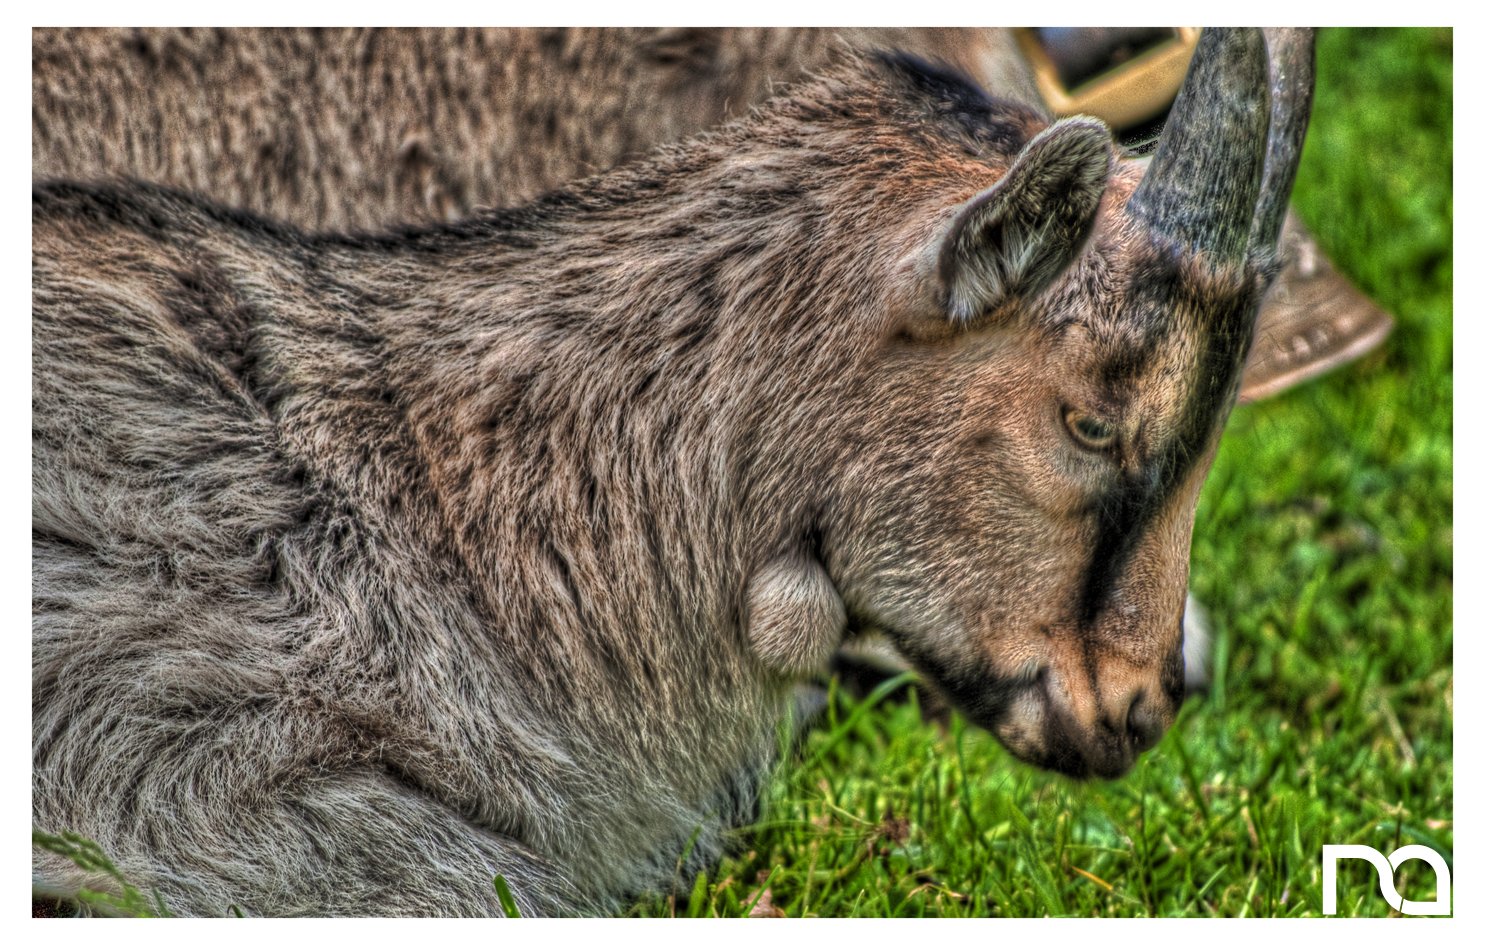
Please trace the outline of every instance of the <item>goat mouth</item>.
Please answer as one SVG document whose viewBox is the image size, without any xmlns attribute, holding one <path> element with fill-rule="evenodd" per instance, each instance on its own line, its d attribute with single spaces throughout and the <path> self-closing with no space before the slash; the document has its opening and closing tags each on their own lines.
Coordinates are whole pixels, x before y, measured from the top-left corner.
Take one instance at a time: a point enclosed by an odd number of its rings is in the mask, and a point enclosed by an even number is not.
<svg viewBox="0 0 1485 945">
<path fill-rule="evenodd" d="M 1138 746 L 1126 735 L 1108 730 L 1085 732 L 1053 703 L 1049 696 L 1043 693 L 1048 710 L 1043 730 L 1043 756 L 1035 763 L 1073 778 L 1084 779 L 1091 777 L 1113 779 L 1123 776 L 1131 769 L 1140 752 Z"/>
<path fill-rule="evenodd" d="M 970 703 L 961 695 L 950 695 L 971 720 L 990 731 L 1009 752 L 1023 762 L 1078 780 L 1093 778 L 1114 779 L 1126 774 L 1140 753 L 1128 738 L 1109 731 L 1086 732 L 1056 704 L 1049 694 L 1044 671 L 1030 681 L 1001 684 L 992 698 L 980 693 Z"/>
<path fill-rule="evenodd" d="M 982 660 L 968 666 L 952 664 L 918 644 L 909 636 L 891 627 L 878 624 L 858 624 L 883 633 L 931 687 L 941 693 L 959 711 L 975 724 L 993 733 L 1018 757 L 1037 763 L 1034 759 L 1027 757 L 1001 734 L 1006 720 L 1014 704 L 1040 685 L 1040 676 L 1022 673 L 1014 675 L 1001 672 Z"/>
<path fill-rule="evenodd" d="M 1087 731 L 1051 696 L 1047 668 L 1031 673 L 1006 674 L 982 661 L 970 666 L 952 664 L 917 645 L 911 637 L 876 623 L 869 628 L 885 634 L 932 688 L 940 692 L 953 706 L 975 724 L 993 734 L 1004 747 L 1019 760 L 1074 779 L 1115 779 L 1130 771 L 1142 748 L 1124 733 L 1109 730 Z"/>
</svg>

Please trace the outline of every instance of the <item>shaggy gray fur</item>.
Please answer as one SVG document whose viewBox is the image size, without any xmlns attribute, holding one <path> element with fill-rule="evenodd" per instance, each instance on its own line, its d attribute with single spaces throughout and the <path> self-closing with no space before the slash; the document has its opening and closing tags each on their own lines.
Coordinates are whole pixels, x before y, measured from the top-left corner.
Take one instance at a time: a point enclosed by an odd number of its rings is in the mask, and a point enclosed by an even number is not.
<svg viewBox="0 0 1485 945">
<path fill-rule="evenodd" d="M 1210 326 L 1252 316 L 1263 276 L 1246 263 L 1219 270 L 1147 236 L 1123 212 L 1134 176 L 1115 169 L 1101 206 L 1022 184 L 1035 200 L 1010 213 L 1095 233 L 1076 259 L 1025 225 L 1026 244 L 979 251 L 1059 258 L 1068 270 L 1039 293 L 979 297 L 970 327 L 946 308 L 981 291 L 940 275 L 945 239 L 1017 167 L 1107 167 L 1107 132 L 1051 133 L 1027 156 L 1041 121 L 910 59 L 847 63 L 739 124 L 512 212 L 478 214 L 464 223 L 362 237 L 314 236 L 163 188 L 42 183 L 33 196 L 33 814 L 38 828 L 87 834 L 177 911 L 279 914 L 499 914 L 491 876 L 504 875 L 527 914 L 609 913 L 640 892 L 682 885 L 720 854 L 728 826 L 751 815 L 793 681 L 859 627 L 883 628 L 928 676 L 1025 759 L 1075 773 L 1118 774 L 1170 724 L 1180 697 L 1179 618 L 1195 495 L 1230 399 L 1242 351 L 1210 342 Z M 1118 463 L 1068 442 L 1057 403 L 1070 395 L 1100 406 L 1127 436 Z M 1115 566 L 1088 557 L 1116 490 L 1119 510 L 1138 513 Z M 37 877 L 62 889 L 81 881 L 69 864 L 38 853 Z M 1160 493 L 1123 486 L 1120 464 L 1162 481 Z"/>
</svg>

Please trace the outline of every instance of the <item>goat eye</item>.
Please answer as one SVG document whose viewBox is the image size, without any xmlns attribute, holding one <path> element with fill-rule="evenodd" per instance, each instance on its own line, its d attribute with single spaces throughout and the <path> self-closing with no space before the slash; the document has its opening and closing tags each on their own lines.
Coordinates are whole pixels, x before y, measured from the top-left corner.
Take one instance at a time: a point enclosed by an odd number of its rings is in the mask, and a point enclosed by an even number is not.
<svg viewBox="0 0 1485 945">
<path fill-rule="evenodd" d="M 1095 451 L 1105 451 L 1113 445 L 1117 437 L 1117 431 L 1114 425 L 1085 412 L 1070 407 L 1064 409 L 1064 422 L 1075 440 L 1084 448 Z"/>
</svg>

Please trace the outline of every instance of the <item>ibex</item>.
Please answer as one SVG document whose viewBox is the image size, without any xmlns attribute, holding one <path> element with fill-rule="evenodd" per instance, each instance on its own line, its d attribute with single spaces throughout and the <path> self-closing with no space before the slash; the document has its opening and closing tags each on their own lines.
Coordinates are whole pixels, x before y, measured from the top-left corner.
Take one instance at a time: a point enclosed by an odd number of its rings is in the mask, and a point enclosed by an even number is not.
<svg viewBox="0 0 1485 945">
<path fill-rule="evenodd" d="M 883 630 L 928 678 L 1023 759 L 1074 775 L 1118 776 L 1163 734 L 1182 699 L 1180 622 L 1193 511 L 1249 347 L 1308 113 L 1309 36 L 1286 33 L 1269 61 L 1257 30 L 1206 32 L 1153 164 L 1138 181 L 1096 120 L 1045 121 L 909 56 L 877 55 L 841 63 L 741 122 L 513 210 L 375 236 L 316 235 L 156 186 L 38 184 L 33 209 L 34 818 L 39 828 L 87 834 L 178 912 L 498 914 L 492 876 L 503 876 L 527 914 L 599 913 L 693 873 L 719 855 L 727 826 L 750 814 L 792 683 L 862 628 Z M 51 886 L 78 882 L 68 865 L 42 853 L 35 870 Z"/>
</svg>

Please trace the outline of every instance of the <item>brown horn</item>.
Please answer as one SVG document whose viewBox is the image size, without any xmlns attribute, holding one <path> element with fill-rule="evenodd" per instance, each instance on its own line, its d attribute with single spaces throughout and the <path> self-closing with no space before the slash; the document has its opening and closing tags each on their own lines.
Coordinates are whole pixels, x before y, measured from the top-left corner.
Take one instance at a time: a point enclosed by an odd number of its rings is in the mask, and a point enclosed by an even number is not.
<svg viewBox="0 0 1485 945">
<path fill-rule="evenodd" d="M 1263 169 L 1269 120 L 1269 78 L 1262 33 L 1256 29 L 1206 28 L 1199 40 L 1188 75 L 1174 104 L 1154 159 L 1129 204 L 1129 212 L 1148 226 L 1152 232 L 1190 250 L 1203 252 L 1220 260 L 1246 260 Z"/>
<path fill-rule="evenodd" d="M 1255 253 L 1272 251 L 1276 245 L 1293 185 L 1308 124 L 1314 81 L 1314 30 L 1310 28 L 1274 28 L 1263 30 L 1268 44 L 1271 106 L 1270 126 L 1264 172 L 1253 228 L 1251 250 Z"/>
</svg>

